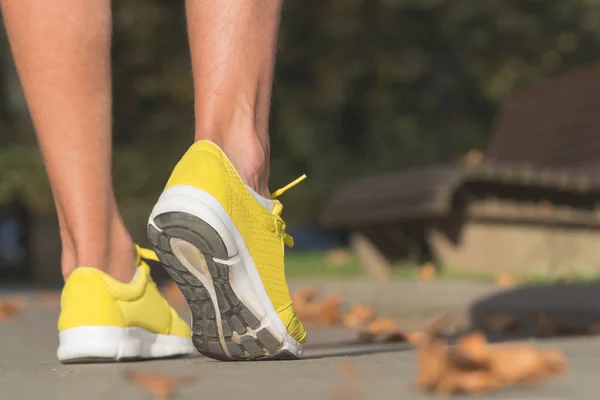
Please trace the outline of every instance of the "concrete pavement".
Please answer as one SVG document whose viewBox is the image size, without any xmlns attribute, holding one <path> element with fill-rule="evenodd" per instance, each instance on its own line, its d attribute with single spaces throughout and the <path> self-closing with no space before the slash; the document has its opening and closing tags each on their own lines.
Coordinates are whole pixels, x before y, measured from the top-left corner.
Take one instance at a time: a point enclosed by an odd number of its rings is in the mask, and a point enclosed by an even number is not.
<svg viewBox="0 0 600 400">
<path fill-rule="evenodd" d="M 406 344 L 371 345 L 357 344 L 355 332 L 342 328 L 314 328 L 309 330 L 310 340 L 306 347 L 306 359 L 298 361 L 223 363 L 196 356 L 185 359 L 115 364 L 75 365 L 62 365 L 55 360 L 56 340 L 57 302 L 50 301 L 46 304 L 27 307 L 17 319 L 1 322 L 0 330 L 0 399 L 121 400 L 154 399 L 148 391 L 127 381 L 127 371 L 152 371 L 179 376 L 194 376 L 190 384 L 179 388 L 173 399 L 214 399 L 227 398 L 260 399 L 344 399 L 431 399 L 431 395 L 414 392 L 411 387 L 415 371 L 415 352 Z M 549 381 L 535 388 L 513 389 L 476 398 L 487 399 L 596 399 L 600 390 L 600 342 L 597 338 L 539 341 L 540 346 L 559 346 L 567 353 L 570 374 L 566 378 Z M 444 287 L 444 296 L 456 299 L 444 301 L 439 295 L 437 302 L 442 309 L 454 301 L 458 311 L 458 298 L 477 297 L 463 285 L 440 282 L 426 288 L 430 284 L 406 285 L 394 303 L 392 292 L 400 288 L 392 288 L 388 294 L 376 295 L 386 290 L 368 288 L 369 284 L 348 282 L 323 284 L 336 286 L 344 293 L 354 293 L 356 301 L 379 301 L 380 310 L 386 310 L 388 300 L 396 311 L 395 316 L 404 326 L 402 297 L 413 302 L 404 315 L 410 315 L 410 330 L 425 322 L 418 317 L 419 296 L 428 307 L 424 315 L 438 311 L 429 289 Z M 355 367 L 356 375 L 349 377 L 340 373 L 340 365 L 350 363 Z"/>
</svg>

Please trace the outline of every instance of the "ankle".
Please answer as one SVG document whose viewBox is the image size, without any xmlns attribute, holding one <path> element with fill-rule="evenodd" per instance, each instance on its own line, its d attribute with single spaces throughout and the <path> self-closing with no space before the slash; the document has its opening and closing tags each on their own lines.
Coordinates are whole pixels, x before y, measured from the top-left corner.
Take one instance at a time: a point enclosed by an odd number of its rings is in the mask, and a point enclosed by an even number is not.
<svg viewBox="0 0 600 400">
<path fill-rule="evenodd" d="M 66 281 L 70 275 L 77 266 L 77 255 L 72 237 L 64 225 L 60 225 L 61 251 L 61 272 L 64 280 Z"/>
<path fill-rule="evenodd" d="M 117 280 L 129 283 L 136 273 L 136 258 L 134 245 L 130 235 L 126 229 L 120 216 L 116 213 L 113 217 L 107 234 L 102 237 L 98 237 L 91 241 L 87 239 L 83 242 L 65 231 L 61 231 L 62 249 L 62 274 L 65 282 L 75 268 L 81 266 L 96 268 L 107 273 Z"/>
<path fill-rule="evenodd" d="M 269 142 L 259 140 L 260 136 L 250 129 L 232 129 L 227 132 L 211 129 L 208 129 L 197 132 L 196 137 L 196 141 L 203 140 L 210 140 L 220 147 L 230 160 L 246 185 L 247 185 L 260 195 L 267 198 L 271 198 L 268 186 L 269 170 Z"/>
<path fill-rule="evenodd" d="M 109 240 L 109 244 L 107 254 L 107 268 L 106 272 L 110 274 L 113 278 L 126 283 L 130 282 L 137 272 L 135 248 L 133 241 L 120 216 L 116 215 L 113 222 Z"/>
</svg>

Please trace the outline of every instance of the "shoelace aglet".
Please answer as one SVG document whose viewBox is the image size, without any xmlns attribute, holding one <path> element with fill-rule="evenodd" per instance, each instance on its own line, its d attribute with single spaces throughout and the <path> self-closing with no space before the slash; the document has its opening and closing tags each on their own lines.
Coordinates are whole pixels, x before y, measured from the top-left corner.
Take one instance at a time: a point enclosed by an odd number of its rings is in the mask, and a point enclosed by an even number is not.
<svg viewBox="0 0 600 400">
<path fill-rule="evenodd" d="M 271 193 L 272 198 L 275 199 L 283 194 L 284 192 L 293 187 L 307 178 L 307 174 L 304 174 L 298 178 L 287 185 L 279 189 L 278 189 Z"/>
<path fill-rule="evenodd" d="M 159 261 L 159 260 L 155 252 L 149 249 L 140 247 L 141 246 L 135 245 L 136 251 L 136 264 L 139 264 L 142 258 L 143 259 L 155 261 Z"/>
</svg>

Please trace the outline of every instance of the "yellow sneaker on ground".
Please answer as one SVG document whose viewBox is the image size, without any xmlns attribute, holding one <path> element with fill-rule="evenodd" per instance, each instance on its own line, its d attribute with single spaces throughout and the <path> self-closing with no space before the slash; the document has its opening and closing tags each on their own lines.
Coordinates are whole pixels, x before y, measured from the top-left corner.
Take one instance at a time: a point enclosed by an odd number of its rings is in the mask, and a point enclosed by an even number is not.
<svg viewBox="0 0 600 400">
<path fill-rule="evenodd" d="M 107 362 L 131 359 L 145 359 L 181 356 L 194 352 L 190 330 L 188 326 L 161 295 L 150 275 L 150 268 L 141 258 L 141 254 L 145 249 L 138 249 L 138 271 L 132 282 L 128 284 L 116 280 L 107 274 L 97 269 L 86 267 L 76 268 L 66 281 L 61 298 L 61 311 L 58 322 L 59 336 L 58 358 L 62 363 L 77 362 Z"/>
<path fill-rule="evenodd" d="M 148 234 L 159 258 L 182 291 L 190 306 L 193 318 L 192 327 L 192 340 L 199 352 L 209 357 L 221 360 L 251 360 L 261 358 L 292 359 L 302 356 L 302 344 L 307 336 L 304 328 L 294 312 L 284 272 L 284 244 L 293 245 L 292 238 L 285 233 L 285 224 L 281 218 L 282 204 L 274 199 L 272 210 L 261 204 L 244 183 L 226 155 L 211 141 L 199 141 L 192 146 L 177 165 L 149 219 Z M 273 194 L 273 199 L 304 178 L 303 177 Z"/>
</svg>

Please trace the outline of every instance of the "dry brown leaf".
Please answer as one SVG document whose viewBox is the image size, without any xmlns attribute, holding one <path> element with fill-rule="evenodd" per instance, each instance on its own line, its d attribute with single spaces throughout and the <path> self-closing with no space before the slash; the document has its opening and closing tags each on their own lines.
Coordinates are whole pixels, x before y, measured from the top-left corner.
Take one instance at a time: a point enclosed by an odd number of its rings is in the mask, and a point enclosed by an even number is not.
<svg viewBox="0 0 600 400">
<path fill-rule="evenodd" d="M 436 394 L 447 396 L 454 392 L 465 393 L 478 393 L 494 391 L 500 389 L 504 383 L 500 379 L 491 372 L 487 370 L 462 370 L 450 369 L 447 373 L 443 375 L 436 389 Z"/>
<path fill-rule="evenodd" d="M 518 321 L 513 317 L 509 315 L 503 314 L 491 314 L 485 318 L 485 325 L 491 330 L 497 332 L 507 332 L 516 330 L 518 327 Z"/>
<path fill-rule="evenodd" d="M 419 281 L 429 281 L 435 278 L 436 276 L 437 271 L 434 265 L 430 263 L 427 263 L 418 268 L 417 277 Z"/>
<path fill-rule="evenodd" d="M 392 334 L 398 332 L 398 326 L 396 321 L 391 319 L 377 319 L 370 324 L 368 328 L 368 332 L 378 335 Z"/>
<path fill-rule="evenodd" d="M 338 371 L 341 375 L 346 376 L 355 376 L 357 372 L 355 365 L 349 362 L 343 362 L 339 364 L 338 365 Z"/>
<path fill-rule="evenodd" d="M 420 389 L 429 390 L 433 390 L 448 369 L 448 346 L 445 341 L 427 336 L 417 346 L 417 376 L 415 386 Z"/>
<path fill-rule="evenodd" d="M 296 302 L 303 303 L 310 303 L 316 298 L 317 294 L 317 290 L 312 287 L 303 287 L 298 289 L 292 293 L 292 300 L 295 304 Z"/>
<path fill-rule="evenodd" d="M 493 345 L 488 343 L 484 335 L 478 331 L 461 336 L 453 347 L 437 336 L 443 326 L 443 320 L 431 324 L 417 344 L 418 364 L 418 371 L 415 385 L 419 388 L 433 391 L 440 395 L 447 395 L 458 392 L 476 393 L 497 390 L 505 386 L 535 383 L 542 379 L 563 374 L 566 368 L 564 353 L 557 349 L 539 350 L 530 345 Z"/>
<path fill-rule="evenodd" d="M 544 353 L 528 345 L 505 345 L 505 346 L 490 347 L 490 370 L 504 382 L 512 384 L 536 382 L 549 372 L 548 362 Z"/>
<path fill-rule="evenodd" d="M 463 161 L 467 166 L 474 166 L 482 164 L 484 160 L 484 155 L 482 151 L 478 149 L 472 149 L 465 154 Z"/>
<path fill-rule="evenodd" d="M 480 366 L 484 366 L 488 364 L 489 358 L 489 346 L 486 337 L 480 332 L 473 332 L 458 338 L 456 345 L 462 354 L 463 354 L 473 363 Z"/>
<path fill-rule="evenodd" d="M 367 330 L 360 333 L 359 336 L 359 342 L 364 343 L 370 343 L 378 341 L 385 343 L 393 343 L 406 342 L 415 343 L 419 337 L 419 333 L 405 333 L 399 330 L 397 322 L 391 319 L 385 319 L 381 318 L 375 320 L 369 325 Z"/>
<path fill-rule="evenodd" d="M 546 314 L 539 314 L 537 317 L 537 322 L 543 335 L 550 336 L 554 336 L 560 333 L 561 328 L 557 322 Z"/>
<path fill-rule="evenodd" d="M 412 344 L 415 345 L 424 338 L 425 334 L 424 332 L 415 331 L 413 332 L 408 332 L 406 333 L 407 341 Z"/>
<path fill-rule="evenodd" d="M 343 322 L 346 327 L 353 328 L 357 328 L 365 325 L 373 321 L 376 315 L 376 312 L 374 308 L 370 306 L 359 304 L 355 304 L 349 313 L 343 317 Z"/>
<path fill-rule="evenodd" d="M 500 286 L 503 287 L 510 287 L 514 286 L 518 283 L 517 279 L 513 276 L 507 273 L 500 273 L 496 275 L 495 279 L 495 283 Z"/>
<path fill-rule="evenodd" d="M 126 379 L 130 382 L 148 390 L 159 400 L 164 400 L 169 399 L 172 394 L 182 385 L 190 382 L 192 378 L 190 376 L 184 377 L 171 376 L 163 374 L 151 372 L 133 371 L 129 371 L 126 376 Z"/>
<path fill-rule="evenodd" d="M 310 287 L 306 287 L 295 291 L 292 295 L 292 300 L 294 305 L 294 309 L 299 318 L 306 324 L 315 323 L 321 326 L 328 326 L 338 324 L 342 322 L 343 318 L 341 311 L 341 294 L 337 292 L 331 294 L 327 297 L 321 300 L 316 298 L 316 290 Z"/>
<path fill-rule="evenodd" d="M 348 265 L 350 258 L 350 252 L 346 249 L 333 249 L 328 252 L 326 258 L 326 263 L 328 267 L 334 268 L 339 269 L 337 268 L 342 268 Z"/>
<path fill-rule="evenodd" d="M 13 297 L 2 301 L 0 301 L 0 323 L 7 320 L 16 318 L 21 312 L 24 306 L 24 302 L 23 299 L 17 297 Z"/>
<path fill-rule="evenodd" d="M 372 343 L 376 341 L 377 337 L 377 335 L 366 331 L 362 332 L 360 332 L 358 338 L 359 343 Z"/>
<path fill-rule="evenodd" d="M 398 343 L 409 342 L 408 336 L 404 333 L 400 331 L 399 331 L 392 333 L 384 337 L 382 341 L 385 343 Z"/>
<path fill-rule="evenodd" d="M 316 316 L 317 311 L 315 308 L 314 300 L 317 294 L 316 288 L 308 287 L 303 287 L 293 292 L 291 296 L 292 301 L 294 305 L 294 310 L 299 318 L 303 321 L 308 323 L 313 322 Z"/>
<path fill-rule="evenodd" d="M 316 322 L 321 326 L 328 326 L 338 324 L 342 322 L 342 315 L 340 307 L 341 295 L 338 291 L 330 295 L 326 298 L 316 304 Z"/>
</svg>

